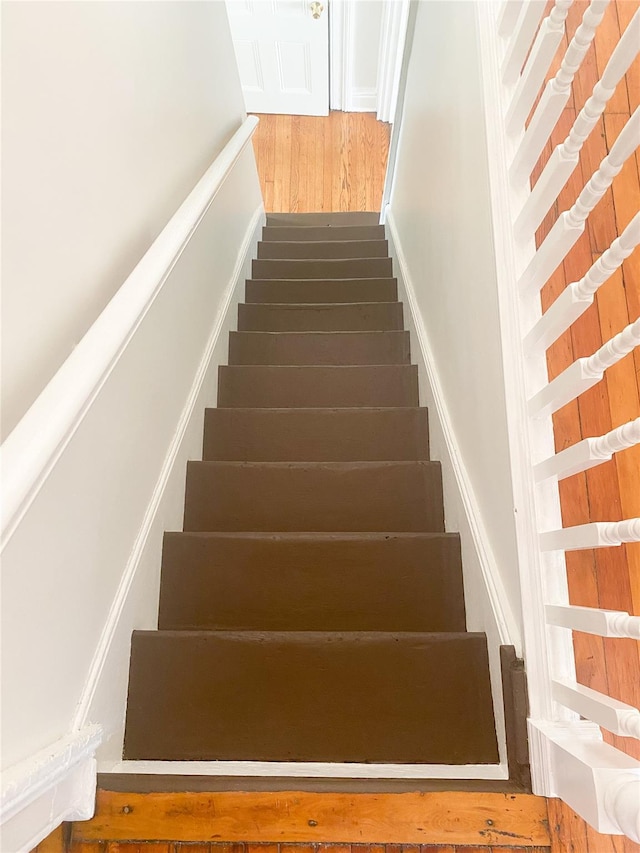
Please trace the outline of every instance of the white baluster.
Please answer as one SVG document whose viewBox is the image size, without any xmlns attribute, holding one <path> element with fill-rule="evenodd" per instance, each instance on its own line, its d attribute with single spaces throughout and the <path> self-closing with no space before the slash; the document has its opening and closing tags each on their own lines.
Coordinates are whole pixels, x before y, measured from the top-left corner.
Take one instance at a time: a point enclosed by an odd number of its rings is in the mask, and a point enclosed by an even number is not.
<svg viewBox="0 0 640 853">
<path fill-rule="evenodd" d="M 640 541 L 640 518 L 633 518 L 618 522 L 594 522 L 547 532 L 540 534 L 540 546 L 542 551 L 560 550 L 569 551 L 605 547 L 618 546 L 625 542 L 631 542 Z"/>
<path fill-rule="evenodd" d="M 545 612 L 548 624 L 605 637 L 630 638 L 640 640 L 640 616 L 634 616 L 622 611 L 615 611 L 572 605 L 546 605 Z"/>
<path fill-rule="evenodd" d="M 621 265 L 631 254 L 640 242 L 640 214 L 638 212 L 621 234 L 593 265 L 580 281 L 569 284 L 526 336 L 522 344 L 529 355 L 535 351 L 545 350 L 593 303 L 594 295 L 598 289 Z"/>
<path fill-rule="evenodd" d="M 590 388 L 602 379 L 605 370 L 619 361 L 633 350 L 640 342 L 640 317 L 589 357 L 578 359 L 530 399 L 528 403 L 529 413 L 534 417 L 553 413 Z"/>
<path fill-rule="evenodd" d="M 577 117 L 568 137 L 554 150 L 536 184 L 518 216 L 515 225 L 515 234 L 520 237 L 534 232 L 566 183 L 579 162 L 579 153 L 584 143 L 601 116 L 619 81 L 624 75 L 640 50 L 640 10 L 638 10 L 614 50 L 601 79 L 595 86 L 592 94 Z"/>
<path fill-rule="evenodd" d="M 521 11 L 524 0 L 504 0 L 498 19 L 498 34 L 502 37 L 507 38 L 512 34 Z"/>
<path fill-rule="evenodd" d="M 546 4 L 543 0 L 527 0 L 518 19 L 515 31 L 509 44 L 501 70 L 503 83 L 507 86 L 513 85 L 517 80 L 543 14 Z"/>
<path fill-rule="evenodd" d="M 640 711 L 636 708 L 576 682 L 565 679 L 561 679 L 553 681 L 553 696 L 556 701 L 611 732 L 623 736 L 640 738 Z"/>
<path fill-rule="evenodd" d="M 584 231 L 586 219 L 611 184 L 615 176 L 619 173 L 627 158 L 631 156 L 640 141 L 640 106 L 634 112 L 617 138 L 608 155 L 583 189 L 573 206 L 569 210 L 562 213 L 525 270 L 518 283 L 522 292 L 540 290 Z"/>
<path fill-rule="evenodd" d="M 552 476 L 562 479 L 593 467 L 611 459 L 613 453 L 618 452 L 640 443 L 640 418 L 637 418 L 599 437 L 589 437 L 571 446 L 538 464 L 534 468 L 535 481 L 540 482 Z"/>
<path fill-rule="evenodd" d="M 640 774 L 624 773 L 615 777 L 609 782 L 604 795 L 604 806 L 607 816 L 619 830 L 623 834 L 636 843 L 640 843 Z"/>
<path fill-rule="evenodd" d="M 535 41 L 520 78 L 505 117 L 507 134 L 515 134 L 521 130 L 529 113 L 564 34 L 566 17 L 573 0 L 556 0 L 553 8 L 542 24 L 536 36 Z"/>
<path fill-rule="evenodd" d="M 580 67 L 608 5 L 611 0 L 592 0 L 583 17 L 582 21 L 569 45 L 556 76 L 548 82 L 510 167 L 510 175 L 513 182 L 521 184 L 527 181 L 570 96 L 573 79 Z"/>
</svg>

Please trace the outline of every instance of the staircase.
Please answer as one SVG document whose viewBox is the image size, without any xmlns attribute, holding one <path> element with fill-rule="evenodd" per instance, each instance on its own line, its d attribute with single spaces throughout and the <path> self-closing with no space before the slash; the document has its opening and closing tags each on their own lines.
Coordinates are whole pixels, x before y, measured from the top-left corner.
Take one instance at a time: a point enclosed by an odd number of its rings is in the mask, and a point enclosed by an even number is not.
<svg viewBox="0 0 640 853">
<path fill-rule="evenodd" d="M 137 631 L 133 634 L 124 755 L 126 759 L 351 762 L 411 764 L 485 764 L 498 762 L 485 635 L 466 632 L 458 534 L 445 533 L 440 465 L 429 460 L 427 410 L 418 407 L 417 368 L 410 363 L 409 343 L 383 229 L 376 214 L 270 214 L 229 347 L 229 365 L 219 368 L 218 407 L 206 411 L 203 461 L 188 463 L 183 533 L 166 533 L 163 554 L 158 631 Z"/>
</svg>

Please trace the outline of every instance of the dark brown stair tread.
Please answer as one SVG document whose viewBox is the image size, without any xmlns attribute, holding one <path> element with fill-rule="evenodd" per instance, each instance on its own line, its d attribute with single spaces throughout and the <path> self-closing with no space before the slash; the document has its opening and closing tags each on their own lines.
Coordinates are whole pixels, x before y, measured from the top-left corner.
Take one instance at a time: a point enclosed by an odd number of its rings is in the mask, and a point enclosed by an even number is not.
<svg viewBox="0 0 640 853">
<path fill-rule="evenodd" d="M 385 239 L 363 240 L 334 240 L 321 241 L 317 240 L 271 241 L 262 241 L 258 242 L 257 259 L 342 259 L 388 257 L 388 244 Z"/>
<path fill-rule="evenodd" d="M 159 629 L 217 629 L 363 631 L 465 631 L 465 623 L 459 537 L 455 534 L 337 533 L 319 534 L 225 534 L 169 533 L 164 536 Z"/>
<path fill-rule="evenodd" d="M 135 631 L 133 637 L 124 755 L 126 759 L 189 760 L 353 761 L 407 763 L 495 763 L 498 759 L 493 723 L 485 636 L 480 634 L 355 632 L 193 632 Z"/>
<path fill-rule="evenodd" d="M 328 331 L 324 332 L 231 332 L 229 338 L 229 365 L 309 365 L 410 364 L 409 333 L 404 331 L 377 331 L 339 332 Z"/>
<path fill-rule="evenodd" d="M 241 303 L 238 307 L 238 331 L 340 331 L 403 330 L 403 310 L 401 302 L 394 302 L 346 303 L 318 303 L 312 304 L 280 303 Z"/>
<path fill-rule="evenodd" d="M 188 531 L 289 531 L 370 531 L 445 532 L 440 463 L 424 461 L 400 462 L 266 462 L 192 462 L 187 465 L 184 529 Z"/>
<path fill-rule="evenodd" d="M 245 298 L 247 303 L 294 303 L 299 304 L 310 303 L 314 304 L 321 303 L 393 302 L 397 300 L 397 281 L 394 277 L 382 277 L 373 278 L 325 279 L 308 280 L 300 279 L 250 279 L 246 281 L 246 294 Z"/>
<path fill-rule="evenodd" d="M 379 224 L 372 225 L 294 225 L 264 226 L 262 232 L 262 240 L 267 241 L 298 241 L 359 240 L 385 239 L 385 233 L 384 226 Z"/>
<path fill-rule="evenodd" d="M 391 365 L 377 366 L 362 365 L 358 366 L 223 366 L 219 368 L 218 407 L 295 407 L 377 407 L 418 406 L 417 366 L 413 365 Z"/>
<path fill-rule="evenodd" d="M 252 260 L 252 278 L 263 279 L 313 279 L 362 278 L 392 276 L 393 272 L 391 259 L 387 257 L 376 257 L 372 258 L 303 260 L 288 260 L 276 259 Z"/>
<path fill-rule="evenodd" d="M 375 225 L 379 224 L 380 212 L 314 212 L 312 213 L 267 213 L 266 218 L 266 226 L 273 226 L 287 225 L 302 226 L 313 225 L 336 226 Z"/>
<path fill-rule="evenodd" d="M 253 408 L 218 408 L 205 410 L 203 460 L 254 461 L 386 461 L 429 459 L 427 409 L 414 407 L 384 408 Z"/>
</svg>

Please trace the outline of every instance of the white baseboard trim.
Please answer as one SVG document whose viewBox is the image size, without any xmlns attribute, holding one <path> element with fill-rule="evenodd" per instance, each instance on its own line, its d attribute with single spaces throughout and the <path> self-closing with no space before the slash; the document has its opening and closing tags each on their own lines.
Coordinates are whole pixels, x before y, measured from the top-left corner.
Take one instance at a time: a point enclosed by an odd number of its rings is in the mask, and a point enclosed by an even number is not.
<svg viewBox="0 0 640 853">
<path fill-rule="evenodd" d="M 199 396 L 235 293 L 244 282 L 243 272 L 258 240 L 265 220 L 264 208 L 261 204 L 255 211 L 250 221 L 231 276 L 222 296 L 212 329 L 169 448 L 128 561 L 118 587 L 92 661 L 86 681 L 73 718 L 72 729 L 79 730 L 87 724 L 89 713 L 131 588 L 154 525 L 154 520 L 162 502 Z"/>
<path fill-rule="evenodd" d="M 400 274 L 406 294 L 408 306 L 417 335 L 417 341 L 426 370 L 429 384 L 435 405 L 435 414 L 442 430 L 456 485 L 472 535 L 478 557 L 487 594 L 498 631 L 501 644 L 514 645 L 519 656 L 522 649 L 519 629 L 512 612 L 482 518 L 477 500 L 463 461 L 435 365 L 435 361 L 418 303 L 411 273 L 401 243 L 392 210 L 387 208 L 386 223 L 399 267 Z"/>
<path fill-rule="evenodd" d="M 508 780 L 508 769 L 504 764 L 486 765 L 368 764 L 360 763 L 225 761 L 123 761 L 114 765 L 106 772 L 119 773 L 168 775 L 316 778 L 367 779 L 432 779 L 455 780 Z"/>
<path fill-rule="evenodd" d="M 25 760 L 3 771 L 0 811 L 0 848 L 3 853 L 28 853 L 64 820 L 87 820 L 94 814 L 96 783 L 96 765 L 95 752 L 102 739 L 102 729 L 98 726 L 89 726 L 79 731 L 71 733 Z"/>
<path fill-rule="evenodd" d="M 377 112 L 377 107 L 378 97 L 377 88 L 373 87 L 353 87 L 347 94 L 347 110 L 353 112 Z"/>
</svg>

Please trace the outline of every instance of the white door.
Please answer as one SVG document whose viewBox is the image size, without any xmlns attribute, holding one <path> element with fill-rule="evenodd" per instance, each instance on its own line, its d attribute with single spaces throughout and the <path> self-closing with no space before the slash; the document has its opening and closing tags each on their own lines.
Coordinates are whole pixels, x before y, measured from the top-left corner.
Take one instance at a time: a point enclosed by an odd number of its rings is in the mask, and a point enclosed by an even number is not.
<svg viewBox="0 0 640 853">
<path fill-rule="evenodd" d="M 310 0 L 227 0 L 230 25 L 247 112 L 311 115 L 327 115 L 329 111 L 328 0 L 313 4 Z"/>
</svg>

